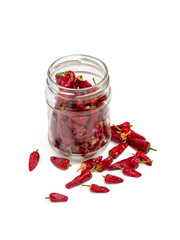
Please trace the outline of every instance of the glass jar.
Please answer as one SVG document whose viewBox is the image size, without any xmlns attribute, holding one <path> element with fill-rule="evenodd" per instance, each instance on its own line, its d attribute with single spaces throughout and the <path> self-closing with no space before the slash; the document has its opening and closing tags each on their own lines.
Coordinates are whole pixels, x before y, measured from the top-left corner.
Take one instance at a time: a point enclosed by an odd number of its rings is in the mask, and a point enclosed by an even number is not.
<svg viewBox="0 0 180 240">
<path fill-rule="evenodd" d="M 111 95 L 111 90 L 109 80 L 108 70 L 105 64 L 95 57 L 83 55 L 71 55 L 69 56 L 63 57 L 57 60 L 50 65 L 47 75 L 46 97 L 48 108 L 48 135 L 49 143 L 55 151 L 71 159 L 82 159 L 91 157 L 101 153 L 107 146 L 111 138 L 110 123 L 109 106 Z M 85 88 L 68 88 L 60 86 L 57 82 L 57 74 L 68 71 L 72 71 L 78 80 L 87 80 L 92 86 Z"/>
</svg>

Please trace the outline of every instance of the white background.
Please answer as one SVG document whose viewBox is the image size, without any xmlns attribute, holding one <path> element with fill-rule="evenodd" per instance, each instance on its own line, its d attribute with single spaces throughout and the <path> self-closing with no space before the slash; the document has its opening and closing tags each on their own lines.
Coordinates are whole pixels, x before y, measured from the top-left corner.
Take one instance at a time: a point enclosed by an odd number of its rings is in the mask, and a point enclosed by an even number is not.
<svg viewBox="0 0 180 240">
<path fill-rule="evenodd" d="M 180 6 L 179 1 L 154 0 L 148 1 L 67 1 L 17 1 L 2 1 L 0 5 L 0 21 L 1 27 L 0 50 L 0 66 L 1 70 L 0 87 L 1 121 L 0 128 L 1 145 L 0 188 L 0 213 L 1 223 L 0 238 L 4 240 L 15 239 L 87 239 L 121 239 L 125 240 L 134 239 L 180 239 L 179 227 L 180 201 L 179 193 L 180 159 L 179 145 L 180 129 L 179 105 L 180 55 Z M 138 169 L 142 174 L 142 178 L 136 179 L 121 175 L 121 171 L 113 172 L 124 178 L 124 183 L 117 185 L 109 186 L 110 192 L 106 194 L 93 194 L 86 188 L 81 186 L 68 190 L 64 185 L 77 175 L 76 170 L 80 164 L 72 161 L 73 166 L 68 171 L 62 171 L 54 167 L 49 159 L 54 153 L 47 142 L 47 117 L 45 95 L 46 73 L 49 66 L 56 59 L 63 56 L 78 53 L 92 55 L 104 61 L 108 67 L 111 80 L 112 91 L 111 112 L 111 122 L 116 124 L 126 121 L 130 121 L 134 130 L 144 135 L 158 151 L 148 153 L 149 157 L 154 160 L 152 168 L 142 164 Z M 33 172 L 28 172 L 28 162 L 29 154 L 38 148 L 41 155 L 39 164 Z M 53 191 L 68 195 L 69 199 L 67 203 L 53 203 L 43 198 Z M 94 177 L 89 183 L 105 184 L 101 173 L 94 173 Z M 128 148 L 118 160 L 129 157 L 134 150 Z M 106 157 L 113 144 L 111 143 L 102 156 Z"/>
</svg>

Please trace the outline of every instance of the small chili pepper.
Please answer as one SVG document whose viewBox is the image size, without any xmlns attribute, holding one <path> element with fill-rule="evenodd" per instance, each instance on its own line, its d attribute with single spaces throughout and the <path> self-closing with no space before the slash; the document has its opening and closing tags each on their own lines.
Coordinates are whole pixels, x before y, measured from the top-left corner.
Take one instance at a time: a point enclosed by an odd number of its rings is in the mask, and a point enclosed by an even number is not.
<svg viewBox="0 0 180 240">
<path fill-rule="evenodd" d="M 65 187 L 69 189 L 71 188 L 79 185 L 91 179 L 92 177 L 92 173 L 87 169 L 83 170 L 82 170 L 81 174 L 76 177 L 71 181 L 64 186 L 67 186 Z"/>
<path fill-rule="evenodd" d="M 82 81 L 80 81 L 80 84 L 79 82 L 78 86 L 80 89 L 82 88 L 86 88 L 91 87 L 93 86 L 86 80 Z"/>
<path fill-rule="evenodd" d="M 145 164 L 149 166 L 152 166 L 152 162 L 153 162 L 150 158 L 140 151 L 137 151 L 135 155 L 136 155 L 143 161 L 145 161 Z"/>
<path fill-rule="evenodd" d="M 125 122 L 123 123 L 118 125 L 114 125 L 113 124 L 112 129 L 117 130 L 116 126 L 117 127 L 121 129 L 124 128 L 126 128 L 130 129 L 133 125 L 129 125 L 131 124 L 129 122 Z"/>
<path fill-rule="evenodd" d="M 120 169 L 122 170 L 123 174 L 128 175 L 126 176 L 136 177 L 140 177 L 142 174 L 134 169 L 130 167 L 126 166 L 122 168 L 116 165 L 114 166 L 116 166 Z"/>
<path fill-rule="evenodd" d="M 151 160 L 147 161 L 141 161 L 138 155 L 134 155 L 133 157 L 129 162 L 129 167 L 134 168 L 138 168 L 140 163 L 152 163 L 152 161 Z"/>
<path fill-rule="evenodd" d="M 130 131 L 126 133 L 119 132 L 116 130 L 114 130 L 111 126 L 111 140 L 118 143 L 122 143 L 122 142 L 126 141 L 127 137 L 131 132 L 132 131 Z"/>
<path fill-rule="evenodd" d="M 121 160 L 115 163 L 116 164 L 112 164 L 106 169 L 110 171 L 115 170 L 119 170 L 119 168 L 114 165 L 116 165 L 120 167 L 122 167 L 129 166 L 131 159 L 135 156 L 131 156 L 131 157 Z"/>
<path fill-rule="evenodd" d="M 114 184 L 123 182 L 124 180 L 121 178 L 117 176 L 109 174 L 105 175 L 107 176 L 102 176 L 105 178 L 105 182 L 110 184 Z"/>
<path fill-rule="evenodd" d="M 83 185 L 81 186 L 86 186 L 90 187 L 90 191 L 92 192 L 99 193 L 105 193 L 110 191 L 107 187 L 96 185 L 98 184 L 92 184 L 90 185 Z"/>
<path fill-rule="evenodd" d="M 90 170 L 102 160 L 102 156 L 98 156 L 100 157 L 90 159 L 82 162 L 81 165 L 81 166 L 77 171 L 81 170 L 79 169 L 84 169 L 82 170 L 86 169 Z"/>
<path fill-rule="evenodd" d="M 110 150 L 109 151 L 109 155 L 114 159 L 116 159 L 127 147 L 128 145 L 125 141 L 124 143 L 120 143 L 120 144 L 114 147 Z"/>
<path fill-rule="evenodd" d="M 48 197 L 45 197 L 45 199 L 48 199 L 52 202 L 66 202 L 68 199 L 68 197 L 64 195 L 57 193 L 51 193 L 51 195 L 50 193 Z"/>
<path fill-rule="evenodd" d="M 96 165 L 95 166 L 95 170 L 94 168 L 93 172 L 97 171 L 101 172 L 107 169 L 112 162 L 113 162 L 113 158 L 110 156 L 101 161 Z"/>
<path fill-rule="evenodd" d="M 39 161 L 40 156 L 38 152 L 38 148 L 37 150 L 32 152 L 29 157 L 29 171 L 31 171 L 35 169 Z"/>
<path fill-rule="evenodd" d="M 113 125 L 116 129 L 117 130 L 124 133 L 129 133 L 127 132 L 131 131 L 128 135 L 128 137 L 136 138 L 145 140 L 147 139 L 143 136 L 139 134 L 131 129 L 125 127 L 123 128 L 119 128 L 118 126 L 114 125 Z"/>
<path fill-rule="evenodd" d="M 68 166 L 72 166 L 70 163 L 70 161 L 68 159 L 56 157 L 55 156 L 51 156 L 53 157 L 50 157 L 50 159 L 53 164 L 54 165 L 58 168 L 59 168 L 63 170 L 66 170 L 70 167 Z"/>
<path fill-rule="evenodd" d="M 127 141 L 129 145 L 130 146 L 134 149 L 138 151 L 140 151 L 144 153 L 145 154 L 149 152 L 149 150 L 151 150 L 158 151 L 155 149 L 151 148 L 151 146 L 150 142 L 147 141 L 142 139 L 132 138 L 128 137 Z"/>
</svg>

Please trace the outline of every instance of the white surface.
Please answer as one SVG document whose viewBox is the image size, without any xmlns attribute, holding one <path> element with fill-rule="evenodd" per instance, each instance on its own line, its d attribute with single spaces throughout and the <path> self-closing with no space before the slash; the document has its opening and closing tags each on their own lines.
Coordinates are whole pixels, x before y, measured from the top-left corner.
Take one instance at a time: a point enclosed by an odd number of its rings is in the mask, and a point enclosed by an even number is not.
<svg viewBox="0 0 180 240">
<path fill-rule="evenodd" d="M 0 169 L 1 197 L 0 211 L 1 225 L 0 238 L 4 240 L 15 239 L 96 239 L 121 239 L 125 240 L 136 239 L 171 239 L 176 240 L 180 238 L 179 228 L 179 182 L 180 164 L 179 153 L 180 119 L 179 115 L 180 43 L 180 8 L 179 1 L 75 1 L 5 1 L 0 4 L 1 37 L 0 54 L 1 78 L 0 96 L 1 110 L 1 165 Z M 46 105 L 44 93 L 47 68 L 53 61 L 62 56 L 77 53 L 87 54 L 98 57 L 107 64 L 111 80 L 112 91 L 111 112 L 111 122 L 116 124 L 127 120 L 131 122 L 134 130 L 144 135 L 158 151 L 147 154 L 154 160 L 152 168 L 145 165 L 139 167 L 142 177 L 138 179 L 124 177 L 124 183 L 117 185 L 109 186 L 110 192 L 103 195 L 92 194 L 87 188 L 81 186 L 70 190 L 65 189 L 64 185 L 75 176 L 79 164 L 72 162 L 73 166 L 67 171 L 60 171 L 51 164 L 49 157 L 54 154 L 47 142 L 47 120 Z M 41 155 L 38 167 L 32 172 L 28 172 L 28 163 L 29 153 L 38 148 Z M 52 203 L 43 198 L 53 191 L 69 195 L 68 203 Z M 101 173 L 96 173 L 89 183 L 105 184 Z M 128 148 L 119 159 L 127 157 L 134 151 Z M 121 172 L 112 172 L 122 176 Z M 106 150 L 104 157 L 108 155 Z M 109 149 L 114 145 L 110 144 Z"/>
</svg>

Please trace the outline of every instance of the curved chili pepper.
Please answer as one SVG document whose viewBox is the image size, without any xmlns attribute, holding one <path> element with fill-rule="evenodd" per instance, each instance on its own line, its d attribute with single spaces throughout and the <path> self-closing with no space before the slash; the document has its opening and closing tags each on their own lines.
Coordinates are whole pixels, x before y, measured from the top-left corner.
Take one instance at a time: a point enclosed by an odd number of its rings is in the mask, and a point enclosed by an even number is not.
<svg viewBox="0 0 180 240">
<path fill-rule="evenodd" d="M 118 168 L 122 170 L 123 174 L 128 175 L 126 176 L 137 177 L 137 178 L 140 177 L 142 174 L 141 173 L 130 167 L 126 166 L 122 168 L 116 165 Z"/>
<path fill-rule="evenodd" d="M 51 193 L 51 195 L 50 193 L 48 197 L 45 197 L 45 199 L 48 199 L 52 202 L 66 202 L 68 199 L 68 197 L 64 195 L 57 193 Z"/>
<path fill-rule="evenodd" d="M 106 169 L 110 171 L 115 170 L 119 170 L 119 168 L 114 165 L 116 165 L 120 167 L 122 167 L 129 166 L 131 159 L 133 159 L 134 156 L 132 156 L 130 157 L 119 161 L 114 164 L 112 164 Z"/>
<path fill-rule="evenodd" d="M 87 169 L 84 170 L 83 169 L 80 175 L 76 177 L 71 181 L 64 186 L 67 186 L 65 187 L 69 189 L 71 188 L 79 185 L 91 179 L 92 177 L 92 173 Z"/>
<path fill-rule="evenodd" d="M 37 150 L 32 152 L 29 157 L 29 171 L 31 171 L 35 169 L 39 161 L 40 156 L 38 152 L 38 148 Z"/>
<path fill-rule="evenodd" d="M 145 164 L 149 166 L 153 165 L 152 164 L 152 160 L 150 158 L 140 151 L 137 151 L 136 154 L 142 161 L 146 161 Z"/>
<path fill-rule="evenodd" d="M 81 186 L 86 186 L 90 187 L 90 191 L 92 192 L 99 193 L 105 193 L 110 191 L 107 187 L 96 185 L 98 184 L 92 184 L 90 185 L 83 185 Z"/>
<path fill-rule="evenodd" d="M 140 151 L 145 154 L 149 152 L 149 150 L 151 150 L 158 151 L 155 149 L 151 148 L 151 146 L 150 142 L 147 141 L 142 139 L 128 137 L 127 141 L 129 145 L 130 146 L 134 149 L 138 151 Z"/>
<path fill-rule="evenodd" d="M 109 149 L 109 154 L 113 159 L 117 159 L 115 158 L 119 157 L 120 154 L 127 148 L 128 144 L 125 142 L 123 143 L 121 143 L 110 150 Z"/>
<path fill-rule="evenodd" d="M 121 182 L 125 181 L 121 178 L 117 176 L 109 174 L 105 175 L 107 176 L 102 176 L 105 178 L 105 182 L 109 184 L 123 183 Z"/>
<path fill-rule="evenodd" d="M 145 161 L 141 161 L 138 155 L 135 154 L 131 160 L 129 162 L 129 167 L 134 168 L 134 169 L 139 167 L 139 164 L 142 163 L 152 163 L 152 161 L 151 160 Z"/>
<path fill-rule="evenodd" d="M 113 158 L 110 156 L 101 161 L 96 165 L 95 166 L 95 170 L 94 168 L 93 172 L 97 171 L 101 172 L 107 169 L 112 162 L 113 162 Z"/>
<path fill-rule="evenodd" d="M 103 157 L 102 156 L 98 156 L 100 157 L 90 159 L 82 162 L 80 168 L 76 171 L 79 171 L 80 169 L 84 169 L 82 170 L 86 169 L 90 170 L 101 161 Z"/>
<path fill-rule="evenodd" d="M 128 138 L 132 137 L 130 138 L 136 138 L 144 140 L 146 140 L 146 138 L 138 133 L 136 132 L 131 129 L 127 128 L 123 128 L 122 131 L 122 132 L 127 133 L 130 131 L 131 131 L 129 135 L 128 134 Z"/>
<path fill-rule="evenodd" d="M 127 122 L 125 122 L 123 123 L 118 125 L 114 125 L 113 124 L 112 129 L 117 130 L 117 127 L 121 129 L 124 128 L 128 128 L 129 129 L 133 126 L 129 124 L 131 123 Z"/>
<path fill-rule="evenodd" d="M 66 170 L 70 167 L 68 166 L 72 166 L 70 163 L 70 161 L 68 159 L 56 157 L 55 156 L 51 156 L 53 157 L 50 157 L 50 159 L 53 164 L 54 165 L 58 168 L 59 168 L 63 170 Z"/>
<path fill-rule="evenodd" d="M 131 132 L 131 130 L 128 132 L 127 133 L 119 132 L 116 130 L 114 130 L 111 126 L 111 140 L 118 143 L 122 143 L 122 142 L 126 141 L 127 137 Z"/>
</svg>

